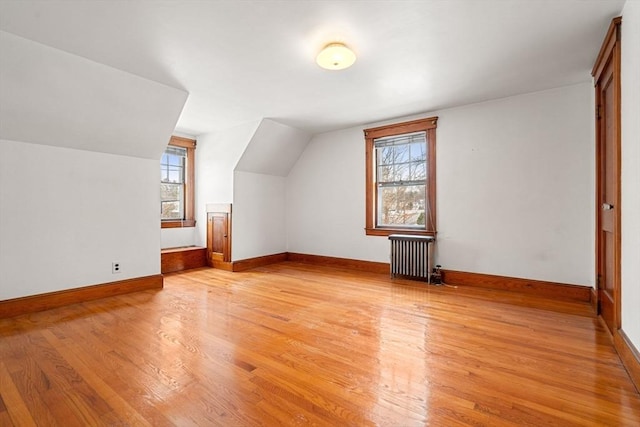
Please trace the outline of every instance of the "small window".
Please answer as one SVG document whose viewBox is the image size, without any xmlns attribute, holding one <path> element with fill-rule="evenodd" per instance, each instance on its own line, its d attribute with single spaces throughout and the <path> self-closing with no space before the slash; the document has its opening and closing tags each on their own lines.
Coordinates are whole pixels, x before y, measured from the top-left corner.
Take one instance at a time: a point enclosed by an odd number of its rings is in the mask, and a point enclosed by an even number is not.
<svg viewBox="0 0 640 427">
<path fill-rule="evenodd" d="M 367 190 L 366 199 L 366 235 L 387 235 L 399 232 L 409 234 L 435 234 L 435 133 L 437 118 L 431 118 L 365 130 L 367 164 L 366 169 Z"/>
<path fill-rule="evenodd" d="M 165 151 L 162 157 L 161 164 L 161 220 L 180 220 L 184 219 L 185 172 L 187 152 L 186 148 L 169 146 Z"/>
<path fill-rule="evenodd" d="M 195 227 L 194 212 L 194 170 L 195 141 L 185 138 L 173 137 L 162 155 L 160 167 L 161 177 L 160 183 L 161 195 L 160 208 L 161 212 L 162 228 L 183 227 Z"/>
</svg>

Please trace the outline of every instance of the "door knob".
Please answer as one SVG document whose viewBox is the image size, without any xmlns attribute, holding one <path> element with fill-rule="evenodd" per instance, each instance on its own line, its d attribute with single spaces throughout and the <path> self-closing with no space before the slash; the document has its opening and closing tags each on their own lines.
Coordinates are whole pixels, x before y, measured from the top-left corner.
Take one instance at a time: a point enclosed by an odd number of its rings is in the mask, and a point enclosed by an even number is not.
<svg viewBox="0 0 640 427">
<path fill-rule="evenodd" d="M 611 204 L 607 203 L 603 203 L 602 206 L 602 210 L 612 210 L 614 206 Z"/>
</svg>

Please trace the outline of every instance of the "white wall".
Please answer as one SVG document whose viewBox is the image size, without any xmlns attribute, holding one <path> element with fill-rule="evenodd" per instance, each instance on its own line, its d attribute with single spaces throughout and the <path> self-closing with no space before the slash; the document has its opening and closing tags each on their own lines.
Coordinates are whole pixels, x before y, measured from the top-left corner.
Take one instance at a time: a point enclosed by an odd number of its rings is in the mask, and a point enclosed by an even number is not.
<svg viewBox="0 0 640 427">
<path fill-rule="evenodd" d="M 437 215 L 438 227 L 437 262 L 449 269 L 594 286 L 594 145 L 591 84 L 585 83 L 542 92 L 523 95 L 426 114 L 420 117 L 439 116 L 437 135 Z M 377 124 L 314 136 L 287 179 L 287 229 L 288 251 L 375 261 L 388 262 L 388 241 L 385 237 L 364 236 L 365 194 L 363 129 Z M 417 118 L 408 116 L 393 122 Z"/>
<path fill-rule="evenodd" d="M 213 203 L 233 203 L 233 171 L 260 122 L 256 121 L 244 124 L 228 129 L 213 133 L 198 136 L 198 141 L 196 157 L 196 194 L 195 198 L 196 220 L 196 232 L 194 244 L 200 246 L 206 246 L 206 205 Z"/>
<path fill-rule="evenodd" d="M 621 84 L 622 92 L 622 186 L 621 190 L 622 200 L 622 270 L 621 274 L 622 284 L 622 328 L 638 350 L 640 347 L 640 2 L 628 0 L 623 10 L 622 37 L 622 80 Z"/>
<path fill-rule="evenodd" d="M 0 140 L 0 264 L 0 300 L 156 274 L 160 274 L 160 257 L 158 161 L 71 149 Z M 113 261 L 121 262 L 122 273 L 112 274 L 111 265 Z"/>
<path fill-rule="evenodd" d="M 592 117 L 592 86 L 586 83 L 553 90 L 524 95 L 442 111 L 437 133 L 438 262 L 449 269 L 594 286 L 594 141 Z"/>
<path fill-rule="evenodd" d="M 234 171 L 234 197 L 232 229 L 233 240 L 232 245 L 232 261 L 286 252 L 287 248 L 286 240 L 285 193 L 285 178 L 278 176 Z"/>
<path fill-rule="evenodd" d="M 183 228 L 165 228 L 161 229 L 161 249 L 190 246 L 194 246 L 197 239 L 195 227 L 185 227 Z"/>
<path fill-rule="evenodd" d="M 386 238 L 375 238 L 364 236 L 365 219 L 365 163 L 364 159 L 365 147 L 362 128 L 351 128 L 346 130 L 326 133 L 314 136 L 288 176 L 286 190 L 287 244 L 289 252 L 293 252 L 383 262 L 389 262 L 388 253 L 389 244 Z"/>
<path fill-rule="evenodd" d="M 202 246 L 206 246 L 206 205 L 212 203 L 233 203 L 232 218 L 232 261 L 286 252 L 285 211 L 285 177 L 310 139 L 307 133 L 269 119 L 264 119 L 199 137 L 196 155 L 196 200 L 197 226 L 194 243 Z"/>
<path fill-rule="evenodd" d="M 176 124 L 188 94 L 183 90 L 167 86 L 0 30 L 0 138 L 3 142 L 0 164 L 0 299 L 10 298 L 120 280 L 159 273 L 160 234 L 158 169 L 160 157 Z M 111 261 L 120 261 L 122 268 L 121 274 L 111 275 Z"/>
<path fill-rule="evenodd" d="M 308 133 L 287 125 L 268 119 L 263 119 L 260 123 L 235 167 L 233 186 L 233 230 L 232 257 L 233 261 L 286 252 L 285 187 L 285 179 L 310 140 Z"/>
</svg>

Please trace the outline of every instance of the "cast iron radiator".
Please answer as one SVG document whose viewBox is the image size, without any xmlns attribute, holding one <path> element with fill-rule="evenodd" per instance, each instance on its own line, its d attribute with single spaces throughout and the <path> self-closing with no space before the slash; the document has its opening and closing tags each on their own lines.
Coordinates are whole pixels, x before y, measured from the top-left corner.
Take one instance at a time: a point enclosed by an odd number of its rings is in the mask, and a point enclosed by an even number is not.
<svg viewBox="0 0 640 427">
<path fill-rule="evenodd" d="M 429 254 L 429 245 L 436 240 L 433 236 L 404 235 L 393 234 L 388 236 L 391 244 L 390 269 L 390 274 L 392 278 L 400 276 L 420 280 L 429 281 L 431 268 L 430 266 L 431 262 Z"/>
</svg>

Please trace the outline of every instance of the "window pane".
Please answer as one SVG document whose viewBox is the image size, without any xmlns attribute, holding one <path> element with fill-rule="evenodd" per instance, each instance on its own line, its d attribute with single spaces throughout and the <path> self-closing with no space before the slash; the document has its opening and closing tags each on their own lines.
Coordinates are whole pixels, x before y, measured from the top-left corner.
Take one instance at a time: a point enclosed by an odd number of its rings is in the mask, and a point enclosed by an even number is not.
<svg viewBox="0 0 640 427">
<path fill-rule="evenodd" d="M 394 167 L 392 166 L 379 166 L 378 169 L 378 181 L 381 182 L 392 182 L 396 180 L 394 172 Z"/>
<path fill-rule="evenodd" d="M 193 202 L 194 198 L 193 182 L 189 178 L 194 176 L 191 168 L 195 166 L 193 156 L 195 149 L 195 140 L 191 140 L 172 136 L 168 146 L 164 150 L 160 163 L 160 170 L 161 174 L 160 187 L 161 192 L 160 209 L 163 228 L 176 226 L 172 221 L 185 221 L 180 226 L 190 227 L 195 225 L 194 210 Z"/>
<path fill-rule="evenodd" d="M 426 160 L 426 143 L 412 143 L 410 145 L 411 161 L 417 161 L 422 160 L 422 161 Z"/>
<path fill-rule="evenodd" d="M 173 184 L 161 183 L 161 201 L 169 201 L 180 200 L 182 197 L 183 184 Z"/>
<path fill-rule="evenodd" d="M 171 184 L 161 183 L 161 219 L 184 219 L 184 188 L 183 184 Z"/>
<path fill-rule="evenodd" d="M 403 163 L 405 164 L 400 164 L 396 165 L 396 181 L 409 181 L 410 179 L 410 168 L 408 163 Z"/>
<path fill-rule="evenodd" d="M 184 157 L 175 155 L 170 155 L 169 158 L 169 165 L 176 166 L 182 166 L 183 164 Z"/>
<path fill-rule="evenodd" d="M 392 146 L 388 147 L 381 147 L 376 150 L 377 154 L 376 155 L 378 165 L 389 165 L 394 163 L 393 158 L 394 160 L 394 150 Z"/>
<path fill-rule="evenodd" d="M 412 180 L 414 185 L 418 181 L 426 181 L 426 151 L 427 147 L 425 134 L 410 134 L 408 135 L 402 135 L 392 138 L 378 140 L 376 148 L 376 161 L 377 169 L 376 182 L 380 184 L 401 184 Z"/>
<path fill-rule="evenodd" d="M 419 227 L 425 226 L 425 185 L 397 185 L 399 186 L 382 187 L 378 187 L 378 205 L 377 226 Z"/>
<path fill-rule="evenodd" d="M 411 179 L 412 181 L 421 180 L 425 180 L 426 178 L 426 165 L 423 161 L 419 163 L 413 163 L 411 167 Z"/>
<path fill-rule="evenodd" d="M 394 163 L 408 162 L 410 158 L 409 155 L 410 154 L 408 145 L 399 145 L 394 147 L 395 150 L 394 155 Z"/>
<path fill-rule="evenodd" d="M 162 201 L 161 206 L 162 212 L 161 219 L 166 220 L 175 219 L 179 220 L 184 219 L 180 211 L 180 202 L 177 201 L 167 202 Z"/>
<path fill-rule="evenodd" d="M 161 182 L 181 183 L 185 183 L 185 173 L 186 149 L 178 147 L 168 146 L 162 157 L 160 168 L 161 168 Z"/>
<path fill-rule="evenodd" d="M 168 169 L 167 181 L 173 183 L 182 183 L 184 180 L 184 172 L 183 168 L 171 166 Z"/>
</svg>

